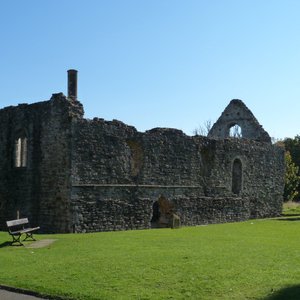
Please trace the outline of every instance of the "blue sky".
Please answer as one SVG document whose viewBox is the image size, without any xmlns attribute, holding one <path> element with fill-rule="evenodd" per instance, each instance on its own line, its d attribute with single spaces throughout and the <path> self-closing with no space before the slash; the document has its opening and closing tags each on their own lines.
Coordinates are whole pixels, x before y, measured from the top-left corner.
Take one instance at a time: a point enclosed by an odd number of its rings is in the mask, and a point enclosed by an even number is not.
<svg viewBox="0 0 300 300">
<path fill-rule="evenodd" d="M 193 129 L 209 120 L 216 121 L 231 99 L 238 98 L 244 101 L 271 136 L 276 138 L 293 137 L 300 132 L 300 21 L 300 1 L 252 0 L 180 0 L 43 0 L 0 1 L 0 80 L 1 84 L 0 107 L 22 103 L 31 103 L 49 99 L 52 93 L 62 92 L 67 93 L 67 69 L 73 68 L 78 70 L 78 95 L 85 108 L 85 118 L 101 117 L 108 120 L 118 119 L 142 131 L 157 127 L 169 127 L 181 129 L 188 134 L 192 134 Z"/>
</svg>

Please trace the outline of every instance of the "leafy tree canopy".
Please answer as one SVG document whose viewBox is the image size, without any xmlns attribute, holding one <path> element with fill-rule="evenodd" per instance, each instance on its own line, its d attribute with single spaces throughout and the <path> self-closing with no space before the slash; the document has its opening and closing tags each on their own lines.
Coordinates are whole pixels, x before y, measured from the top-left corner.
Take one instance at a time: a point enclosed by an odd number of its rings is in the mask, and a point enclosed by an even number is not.
<svg viewBox="0 0 300 300">
<path fill-rule="evenodd" d="M 285 151 L 285 169 L 286 167 L 285 174 L 285 181 L 284 196 L 284 200 L 287 201 L 292 201 L 298 199 L 299 195 L 299 192 L 300 176 L 298 175 L 299 171 L 299 167 L 293 162 L 292 157 L 289 151 Z"/>
<path fill-rule="evenodd" d="M 286 201 L 291 200 L 296 201 L 300 201 L 300 135 L 298 135 L 293 138 L 286 138 L 281 141 L 277 141 L 276 144 L 280 146 L 284 146 L 286 151 L 285 158 L 286 169 L 285 178 L 285 185 L 284 198 Z"/>
<path fill-rule="evenodd" d="M 286 151 L 289 151 L 293 161 L 294 162 L 296 166 L 300 167 L 300 135 L 298 135 L 294 138 L 287 138 L 283 140 Z"/>
</svg>

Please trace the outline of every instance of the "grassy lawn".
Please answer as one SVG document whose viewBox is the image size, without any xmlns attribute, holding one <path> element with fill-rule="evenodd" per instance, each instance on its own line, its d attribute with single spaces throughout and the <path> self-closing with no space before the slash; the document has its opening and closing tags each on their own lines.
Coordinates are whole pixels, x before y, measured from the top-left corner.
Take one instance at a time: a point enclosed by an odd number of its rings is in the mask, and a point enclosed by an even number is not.
<svg viewBox="0 0 300 300">
<path fill-rule="evenodd" d="M 165 229 L 98 233 L 90 234 L 36 235 L 38 239 L 53 238 L 58 239 L 55 243 L 45 248 L 35 249 L 5 246 L 5 242 L 11 239 L 6 232 L 0 232 L 0 284 L 33 290 L 52 295 L 58 295 L 73 299 L 229 299 L 300 299 L 299 289 L 300 279 L 300 222 L 294 217 L 294 221 L 282 220 L 254 220 L 246 222 L 183 228 L 175 230 Z"/>
</svg>

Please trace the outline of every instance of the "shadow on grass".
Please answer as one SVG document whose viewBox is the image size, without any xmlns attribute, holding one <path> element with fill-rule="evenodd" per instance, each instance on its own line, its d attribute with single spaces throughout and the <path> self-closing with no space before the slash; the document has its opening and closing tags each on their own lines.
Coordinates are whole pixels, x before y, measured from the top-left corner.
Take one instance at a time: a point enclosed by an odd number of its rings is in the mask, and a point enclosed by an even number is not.
<svg viewBox="0 0 300 300">
<path fill-rule="evenodd" d="M 296 216 L 296 217 L 281 218 L 276 219 L 274 220 L 281 221 L 300 221 L 300 216 Z"/>
<path fill-rule="evenodd" d="M 295 300 L 300 299 L 300 285 L 295 285 L 297 286 L 292 286 L 283 288 L 276 292 L 275 292 L 271 295 L 264 298 L 261 300 Z"/>
<path fill-rule="evenodd" d="M 5 241 L 7 242 L 4 242 L 0 244 L 0 248 L 3 248 L 11 245 L 11 242 Z"/>
<path fill-rule="evenodd" d="M 287 214 L 282 214 L 281 217 L 293 217 L 291 216 L 295 217 L 299 216 L 300 218 L 300 214 L 298 213 L 285 213 Z"/>
</svg>

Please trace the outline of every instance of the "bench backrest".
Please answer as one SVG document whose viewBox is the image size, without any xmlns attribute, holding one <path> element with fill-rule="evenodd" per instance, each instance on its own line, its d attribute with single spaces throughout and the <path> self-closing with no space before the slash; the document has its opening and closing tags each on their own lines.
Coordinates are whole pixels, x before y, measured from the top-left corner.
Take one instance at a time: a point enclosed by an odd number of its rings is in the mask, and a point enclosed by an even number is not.
<svg viewBox="0 0 300 300">
<path fill-rule="evenodd" d="M 19 225 L 26 224 L 30 223 L 28 222 L 28 218 L 24 218 L 15 220 L 7 221 L 6 223 L 8 228 L 9 227 L 17 226 Z"/>
</svg>

